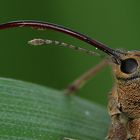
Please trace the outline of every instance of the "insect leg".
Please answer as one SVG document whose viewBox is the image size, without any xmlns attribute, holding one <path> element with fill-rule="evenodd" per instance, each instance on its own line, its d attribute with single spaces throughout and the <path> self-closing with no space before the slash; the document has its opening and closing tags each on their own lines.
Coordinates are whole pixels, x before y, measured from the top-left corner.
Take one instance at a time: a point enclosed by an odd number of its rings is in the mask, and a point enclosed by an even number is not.
<svg viewBox="0 0 140 140">
<path fill-rule="evenodd" d="M 75 92 L 87 83 L 88 79 L 89 80 L 94 76 L 106 66 L 108 65 L 108 64 L 107 60 L 104 60 L 97 65 L 98 66 L 93 67 L 89 70 L 84 73 L 83 75 L 78 78 L 72 83 L 66 88 L 68 89 L 65 89 L 65 93 L 68 94 L 74 93 Z"/>
<path fill-rule="evenodd" d="M 103 60 L 102 62 L 95 67 L 91 68 L 89 71 L 85 72 L 82 76 L 77 79 L 71 84 L 68 87 L 65 91 L 65 93 L 69 94 L 72 93 L 76 92 L 78 89 L 82 87 L 82 85 L 83 85 L 97 73 L 108 64 L 107 61 L 108 60 Z M 95 56 L 93 55 L 98 56 L 99 56 L 101 55 L 93 51 L 91 51 L 87 49 L 81 47 L 77 47 L 66 43 L 54 40 L 42 39 L 37 38 L 39 39 L 35 39 L 28 41 L 28 43 L 35 46 L 48 45 L 54 45 L 56 46 L 69 48 L 75 50 L 79 52 L 83 52 L 89 54 L 87 55 Z"/>
</svg>

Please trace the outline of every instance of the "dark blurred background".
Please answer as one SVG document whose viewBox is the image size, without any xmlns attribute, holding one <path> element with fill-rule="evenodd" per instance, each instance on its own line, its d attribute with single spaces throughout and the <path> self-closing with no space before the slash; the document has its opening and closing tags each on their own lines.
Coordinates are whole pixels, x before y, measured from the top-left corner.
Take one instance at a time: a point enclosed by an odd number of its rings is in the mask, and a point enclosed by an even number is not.
<svg viewBox="0 0 140 140">
<path fill-rule="evenodd" d="M 1 0 L 0 9 L 0 23 L 14 20 L 29 19 L 47 21 L 63 25 L 88 35 L 107 44 L 113 48 L 121 48 L 131 50 L 139 49 L 140 43 L 140 1 L 124 1 L 120 0 L 114 1 L 110 0 L 106 1 L 96 0 L 59 0 L 26 0 L 22 1 L 16 0 Z M 87 70 L 101 61 L 101 58 L 93 57 L 64 48 L 52 47 L 32 47 L 27 44 L 27 41 L 34 38 L 47 38 L 67 42 L 74 45 L 88 48 L 94 50 L 94 48 L 80 41 L 66 35 L 52 31 L 40 31 L 27 28 L 15 28 L 13 29 L 0 31 L 0 76 L 32 82 L 54 88 L 59 90 L 63 89 L 77 77 Z M 108 93 L 110 92 L 114 82 L 111 68 L 108 67 L 97 75 L 85 86 L 79 91 L 77 95 L 100 104 L 107 104 Z"/>
</svg>

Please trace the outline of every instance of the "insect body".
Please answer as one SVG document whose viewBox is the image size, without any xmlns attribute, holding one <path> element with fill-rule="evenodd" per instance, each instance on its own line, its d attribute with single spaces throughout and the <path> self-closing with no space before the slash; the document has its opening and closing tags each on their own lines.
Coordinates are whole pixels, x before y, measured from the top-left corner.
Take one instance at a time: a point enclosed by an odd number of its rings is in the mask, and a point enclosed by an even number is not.
<svg viewBox="0 0 140 140">
<path fill-rule="evenodd" d="M 29 21 L 23 20 L 25 21 L 15 21 L 2 24 L 0 24 L 0 30 L 9 28 L 18 27 L 32 27 L 38 29 L 50 29 L 64 33 L 79 39 L 99 49 L 108 55 L 110 63 L 113 69 L 115 80 L 115 84 L 113 89 L 109 97 L 109 103 L 108 107 L 109 113 L 111 117 L 112 123 L 111 121 L 111 126 L 109 130 L 108 137 L 106 137 L 110 140 L 140 140 L 140 52 L 138 51 L 126 51 L 124 52 L 119 50 L 115 50 L 111 48 L 110 49 L 107 45 L 103 44 L 96 40 L 90 38 L 85 35 L 82 34 L 74 31 L 70 29 L 54 24 L 45 22 L 33 21 Z M 95 53 L 82 48 L 77 48 L 71 45 L 65 44 L 67 43 L 62 43 L 55 41 L 40 39 L 35 39 L 29 42 L 29 43 L 33 45 L 52 44 L 66 47 L 74 49 L 85 52 L 92 55 Z M 81 84 L 81 80 L 82 81 L 89 79 L 90 76 L 95 74 L 98 71 L 105 66 L 106 62 L 105 61 L 100 64 L 99 66 L 94 69 L 90 70 L 88 73 L 84 74 L 80 80 L 77 80 L 68 88 L 69 92 L 75 91 Z"/>
<path fill-rule="evenodd" d="M 134 51 L 130 52 L 125 52 L 127 53 L 120 56 L 121 60 L 121 64 L 117 65 L 113 63 L 113 68 L 115 76 L 115 85 L 109 99 L 109 108 L 108 106 L 110 116 L 111 116 L 112 121 L 112 125 L 109 134 L 108 138 L 112 140 L 140 140 L 140 55 L 139 57 L 140 52 L 137 52 Z"/>
</svg>

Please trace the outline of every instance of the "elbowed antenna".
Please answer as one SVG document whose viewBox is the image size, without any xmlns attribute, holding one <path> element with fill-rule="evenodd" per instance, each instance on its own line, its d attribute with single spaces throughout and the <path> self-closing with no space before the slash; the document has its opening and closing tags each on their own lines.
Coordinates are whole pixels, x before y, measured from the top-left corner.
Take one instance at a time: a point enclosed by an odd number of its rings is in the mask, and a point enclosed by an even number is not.
<svg viewBox="0 0 140 140">
<path fill-rule="evenodd" d="M 18 27 L 32 27 L 38 29 L 49 29 L 57 31 L 62 32 L 83 41 L 93 46 L 94 46 L 103 51 L 109 55 L 113 56 L 115 58 L 116 62 L 121 61 L 121 60 L 119 56 L 120 52 L 115 51 L 114 49 L 110 48 L 106 45 L 94 39 L 92 39 L 89 37 L 85 35 L 78 32 L 74 31 L 70 29 L 56 24 L 45 22 L 40 21 L 26 20 L 22 20 L 20 21 L 13 21 L 1 24 L 0 25 L 0 30 L 9 28 Z"/>
<path fill-rule="evenodd" d="M 28 41 L 28 44 L 35 46 L 48 45 L 54 45 L 55 46 L 68 48 L 72 49 L 78 52 L 82 52 L 92 56 L 101 56 L 101 55 L 95 52 L 81 47 L 77 47 L 73 45 L 63 42 L 62 42 L 55 40 L 45 39 L 37 38 L 39 39 L 35 39 Z"/>
</svg>

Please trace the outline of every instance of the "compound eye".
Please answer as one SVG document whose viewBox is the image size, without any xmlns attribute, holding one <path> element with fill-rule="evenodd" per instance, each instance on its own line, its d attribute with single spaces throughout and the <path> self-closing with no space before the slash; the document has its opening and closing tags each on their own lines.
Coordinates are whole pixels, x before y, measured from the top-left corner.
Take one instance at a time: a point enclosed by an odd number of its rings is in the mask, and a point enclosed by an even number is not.
<svg viewBox="0 0 140 140">
<path fill-rule="evenodd" d="M 136 60 L 132 58 L 130 58 L 123 60 L 121 63 L 121 67 L 120 68 L 123 73 L 130 74 L 136 71 L 136 70 L 138 66 L 138 64 Z"/>
</svg>

